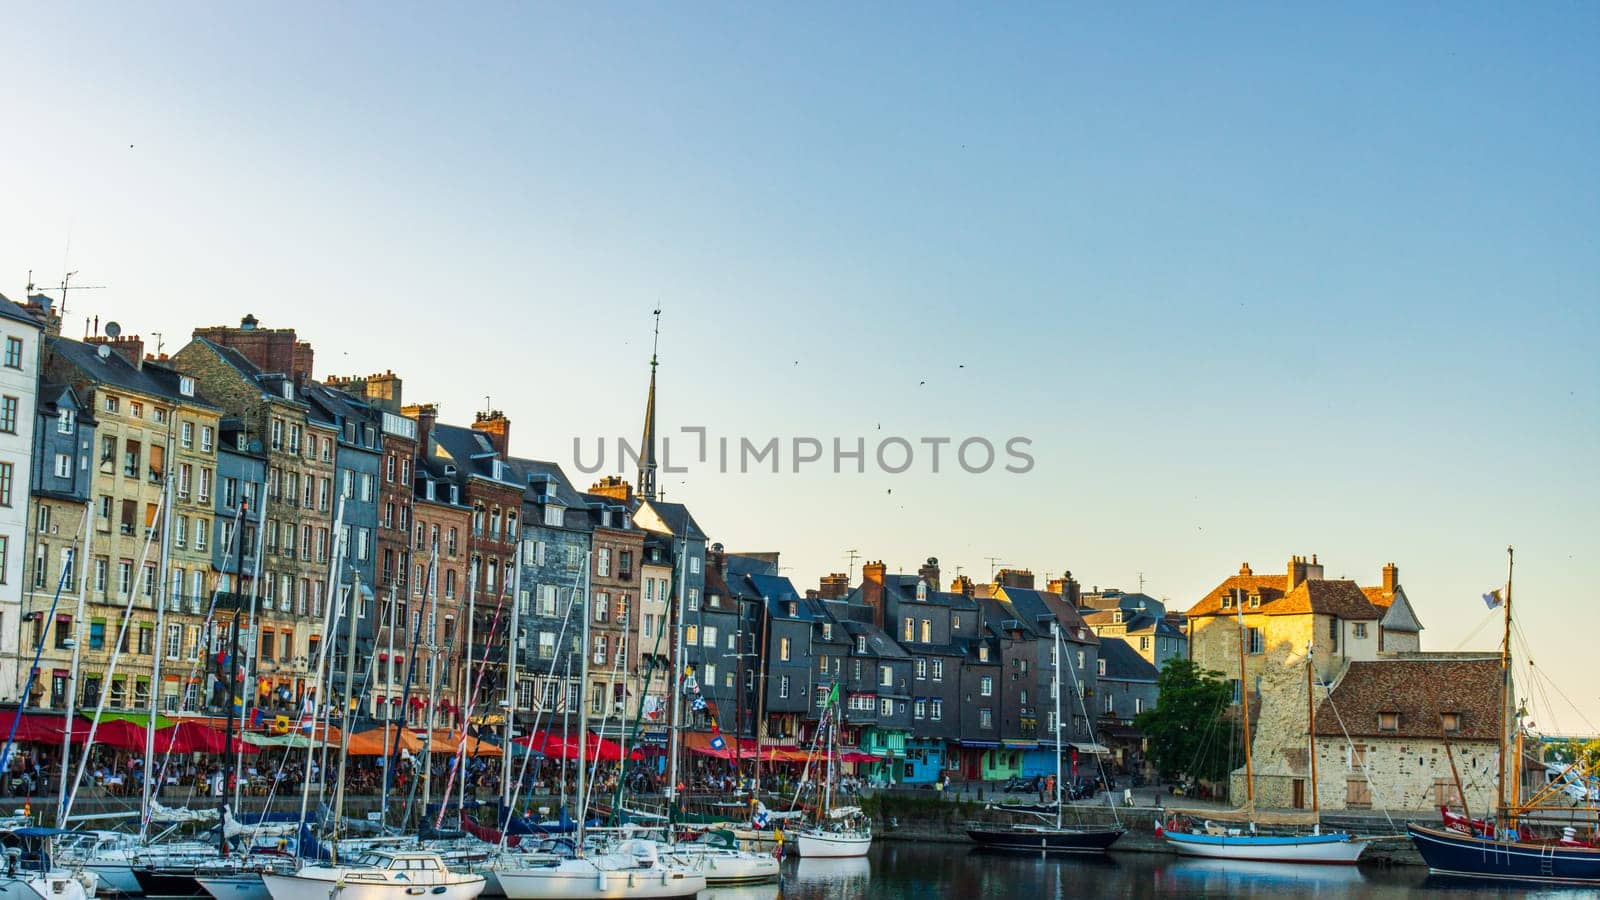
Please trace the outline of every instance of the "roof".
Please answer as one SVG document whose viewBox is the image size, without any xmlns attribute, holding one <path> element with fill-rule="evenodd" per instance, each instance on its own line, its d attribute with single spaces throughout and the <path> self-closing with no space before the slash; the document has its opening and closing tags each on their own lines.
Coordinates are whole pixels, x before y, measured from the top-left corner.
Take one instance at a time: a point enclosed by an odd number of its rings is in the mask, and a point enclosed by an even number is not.
<svg viewBox="0 0 1600 900">
<path fill-rule="evenodd" d="M 1039 636 L 1037 627 L 1026 614 L 1021 613 L 1005 601 L 991 597 L 977 598 L 977 603 L 983 618 L 986 629 L 992 634 L 998 637 L 1009 637 L 1010 631 L 1002 626 L 1007 622 L 1018 622 L 1024 638 L 1030 639 Z"/>
<path fill-rule="evenodd" d="M 98 346 L 53 336 L 47 342 L 48 352 L 79 370 L 89 382 L 156 397 L 173 402 L 205 408 L 218 409 L 215 405 L 198 395 L 192 397 L 182 395 L 178 388 L 179 375 L 171 370 L 152 363 L 137 367 L 114 350 L 102 358 L 98 352 Z"/>
<path fill-rule="evenodd" d="M 1498 656 L 1450 654 L 1438 656 L 1351 662 L 1318 709 L 1316 732 L 1319 736 L 1342 737 L 1345 731 L 1354 736 L 1435 739 L 1441 738 L 1440 713 L 1460 714 L 1460 732 L 1449 735 L 1452 740 L 1497 741 L 1500 726 L 1499 705 L 1501 674 Z M 1379 731 L 1379 713 L 1399 713 L 1398 730 Z"/>
<path fill-rule="evenodd" d="M 640 510 L 650 509 L 655 515 L 673 536 L 683 536 L 686 532 L 689 539 L 705 539 L 706 535 L 695 520 L 685 505 L 657 500 L 645 500 L 640 502 Z"/>
<path fill-rule="evenodd" d="M 1270 615 L 1287 615 L 1312 613 L 1335 616 L 1349 620 L 1376 620 L 1381 618 L 1381 612 L 1369 602 L 1355 582 L 1346 580 L 1309 580 L 1302 583 L 1282 598 L 1270 604 L 1263 603 L 1263 610 Z"/>
<path fill-rule="evenodd" d="M 729 575 L 752 575 L 775 576 L 778 570 L 774 564 L 763 558 L 734 554 L 727 554 L 725 558 Z"/>
<path fill-rule="evenodd" d="M 1256 575 L 1242 572 L 1226 579 L 1186 612 L 1189 617 L 1232 614 L 1231 609 L 1225 611 L 1222 607 L 1221 599 L 1236 590 L 1242 590 L 1246 595 L 1257 594 L 1264 605 L 1283 596 L 1288 575 Z"/>
<path fill-rule="evenodd" d="M 881 658 L 910 659 L 910 655 L 872 623 L 853 620 L 843 620 L 842 625 L 852 637 L 865 636 L 868 653 Z"/>
<path fill-rule="evenodd" d="M 1099 677 L 1118 680 L 1155 682 L 1159 673 L 1155 666 L 1139 654 L 1125 641 L 1118 638 L 1102 638 L 1099 647 L 1099 658 L 1103 664 L 1105 673 Z"/>
<path fill-rule="evenodd" d="M 41 323 L 19 305 L 0 294 L 0 317 L 10 319 L 24 323 L 38 330 L 42 330 Z"/>
</svg>

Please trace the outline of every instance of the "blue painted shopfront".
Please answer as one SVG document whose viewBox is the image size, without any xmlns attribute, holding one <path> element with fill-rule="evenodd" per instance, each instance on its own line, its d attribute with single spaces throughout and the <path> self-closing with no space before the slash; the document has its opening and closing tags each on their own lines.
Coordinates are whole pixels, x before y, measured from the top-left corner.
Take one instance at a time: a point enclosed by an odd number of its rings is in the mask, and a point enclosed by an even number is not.
<svg viewBox="0 0 1600 900">
<path fill-rule="evenodd" d="M 938 780 L 943 773 L 944 759 L 944 741 L 935 739 L 911 739 L 906 742 L 903 772 L 903 782 L 907 784 L 930 784 Z"/>
</svg>

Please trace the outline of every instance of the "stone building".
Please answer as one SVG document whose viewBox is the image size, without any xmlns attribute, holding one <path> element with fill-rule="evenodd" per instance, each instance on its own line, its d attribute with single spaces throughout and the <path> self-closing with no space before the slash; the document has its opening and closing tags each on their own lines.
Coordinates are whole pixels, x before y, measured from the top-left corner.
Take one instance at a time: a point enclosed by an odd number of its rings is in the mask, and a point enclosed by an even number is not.
<svg viewBox="0 0 1600 900">
<path fill-rule="evenodd" d="M 1423 627 L 1399 582 L 1398 567 L 1391 561 L 1383 567 L 1381 585 L 1361 588 L 1369 600 L 1383 615 L 1379 625 L 1378 652 L 1393 654 L 1420 652 L 1420 632 Z"/>
<path fill-rule="evenodd" d="M 1190 625 L 1189 646 L 1192 659 L 1203 668 L 1221 673 L 1226 677 L 1250 692 L 1256 804 L 1280 808 L 1292 807 L 1309 774 L 1308 720 L 1310 715 L 1306 681 L 1306 661 L 1309 650 L 1315 678 L 1330 684 L 1350 662 L 1376 660 L 1380 612 L 1353 581 L 1325 579 L 1318 560 L 1292 557 L 1283 575 L 1255 575 L 1248 564 L 1219 584 L 1188 611 Z M 1231 788 L 1236 803 L 1246 796 L 1242 767 L 1234 773 Z M 1239 654 L 1241 640 L 1245 650 L 1245 672 L 1241 680 Z"/>
<path fill-rule="evenodd" d="M 1496 763 L 1504 721 L 1499 713 L 1501 670 L 1498 654 L 1442 653 L 1434 654 L 1405 654 L 1377 660 L 1351 662 L 1319 703 L 1317 718 L 1318 798 L 1323 809 L 1431 810 L 1448 803 L 1459 811 L 1462 805 L 1451 766 L 1452 755 L 1465 792 L 1466 808 L 1477 818 L 1493 811 L 1497 794 Z"/>
</svg>

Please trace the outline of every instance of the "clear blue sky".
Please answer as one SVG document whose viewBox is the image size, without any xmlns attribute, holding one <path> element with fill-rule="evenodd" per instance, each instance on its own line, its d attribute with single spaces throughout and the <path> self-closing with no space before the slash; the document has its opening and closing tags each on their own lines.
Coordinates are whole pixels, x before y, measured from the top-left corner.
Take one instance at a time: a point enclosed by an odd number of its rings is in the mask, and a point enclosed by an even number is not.
<svg viewBox="0 0 1600 900">
<path fill-rule="evenodd" d="M 47 283 L 68 266 L 107 288 L 72 302 L 70 333 L 96 312 L 177 348 L 194 325 L 232 322 L 248 310 L 317 344 L 319 375 L 395 369 L 412 399 L 442 402 L 446 418 L 466 422 L 487 394 L 512 417 L 515 451 L 569 462 L 572 437 L 638 433 L 652 305 L 663 304 L 662 427 L 699 423 L 724 436 L 1029 435 L 1038 464 L 1030 475 L 722 475 L 702 469 L 662 479 L 730 549 L 779 549 L 801 587 L 844 565 L 846 549 L 911 570 L 927 555 L 986 577 L 991 557 L 1104 586 L 1137 584 L 1185 608 L 1246 559 L 1263 572 L 1302 552 L 1370 585 L 1393 559 L 1437 649 L 1458 647 L 1484 618 L 1478 595 L 1503 580 L 1504 545 L 1519 546 L 1518 596 L 1535 654 L 1590 720 L 1557 699 L 1540 724 L 1570 731 L 1600 726 L 1592 654 L 1600 606 L 1593 572 L 1600 526 L 1600 251 L 1600 7 L 1587 3 L 1089 8 L 659 6 L 241 6 L 235 5 L 20 5 L 8 10 L 0 170 L 0 291 L 17 295 L 30 267 Z"/>
</svg>

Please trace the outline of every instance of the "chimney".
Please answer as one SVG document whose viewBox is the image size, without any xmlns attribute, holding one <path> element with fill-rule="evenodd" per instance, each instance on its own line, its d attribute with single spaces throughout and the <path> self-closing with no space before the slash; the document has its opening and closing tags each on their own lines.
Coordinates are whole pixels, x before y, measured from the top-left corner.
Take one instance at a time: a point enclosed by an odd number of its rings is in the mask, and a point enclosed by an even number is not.
<svg viewBox="0 0 1600 900">
<path fill-rule="evenodd" d="M 974 597 L 975 593 L 975 586 L 973 581 L 969 577 L 962 575 L 958 575 L 952 582 L 950 586 L 950 592 L 954 593 L 958 593 L 970 598 Z"/>
<path fill-rule="evenodd" d="M 1252 576 L 1253 572 L 1248 562 L 1242 562 L 1238 574 L 1241 576 Z"/>
<path fill-rule="evenodd" d="M 1398 585 L 1398 570 L 1395 563 L 1389 562 L 1382 569 L 1382 584 L 1384 595 L 1393 595 Z"/>
<path fill-rule="evenodd" d="M 930 556 L 924 565 L 919 568 L 918 576 L 929 585 L 929 590 L 938 591 L 940 583 L 940 571 L 938 559 Z"/>
<path fill-rule="evenodd" d="M 1081 608 L 1081 584 L 1074 579 L 1071 572 L 1067 571 L 1061 581 L 1061 587 L 1051 591 L 1062 595 L 1063 599 L 1071 604 L 1073 608 Z"/>
<path fill-rule="evenodd" d="M 1313 554 L 1306 568 L 1306 580 L 1324 580 L 1324 567 L 1318 562 L 1317 555 Z"/>
<path fill-rule="evenodd" d="M 631 509 L 635 505 L 635 501 L 632 486 L 620 476 L 610 475 L 601 478 L 590 487 L 589 493 L 615 500 L 622 503 Z"/>
<path fill-rule="evenodd" d="M 490 410 L 476 413 L 473 425 L 473 429 L 486 435 L 497 453 L 503 458 L 509 458 L 509 421 L 501 410 Z"/>
<path fill-rule="evenodd" d="M 820 589 L 816 593 L 823 599 L 832 600 L 843 599 L 850 591 L 850 577 L 848 573 L 831 573 L 822 577 L 820 581 Z"/>
<path fill-rule="evenodd" d="M 417 421 L 418 456 L 426 457 L 430 454 L 429 443 L 432 429 L 438 417 L 437 405 L 432 403 L 407 406 L 402 408 L 402 415 Z"/>
<path fill-rule="evenodd" d="M 1286 592 L 1291 591 L 1307 580 L 1307 561 L 1302 557 L 1297 555 L 1291 557 L 1288 563 L 1287 570 Z"/>
<path fill-rule="evenodd" d="M 1034 576 L 1031 570 L 1024 569 L 1018 570 L 1003 568 L 997 573 L 996 580 L 997 584 L 1004 587 L 1012 587 L 1030 589 L 1034 588 Z"/>
<path fill-rule="evenodd" d="M 725 576 L 726 572 L 726 557 L 724 546 L 719 542 L 712 544 L 709 550 L 707 562 L 713 568 L 720 574 Z"/>
<path fill-rule="evenodd" d="M 381 409 L 391 412 L 398 412 L 402 405 L 402 379 L 387 369 L 384 373 L 371 375 L 365 379 L 364 390 L 368 402 Z"/>
<path fill-rule="evenodd" d="M 303 384 L 312 378 L 314 358 L 311 343 L 300 341 L 293 328 L 268 329 L 259 327 L 259 320 L 250 313 L 241 318 L 239 326 L 212 326 L 193 329 L 192 336 L 197 339 L 206 339 L 220 346 L 235 350 L 264 372 L 286 375 L 297 384 Z"/>
<path fill-rule="evenodd" d="M 114 338 L 100 336 L 88 338 L 84 343 L 95 344 L 103 344 L 132 364 L 136 370 L 141 370 L 145 358 L 144 351 L 144 342 L 140 336 L 124 334 Z"/>
<path fill-rule="evenodd" d="M 46 336 L 61 336 L 62 316 L 55 310 L 53 298 L 40 294 L 29 294 L 23 307 L 42 327 Z"/>
<path fill-rule="evenodd" d="M 864 602 L 873 610 L 873 624 L 881 630 L 884 626 L 884 581 L 887 571 L 886 566 L 881 560 L 864 563 L 863 571 L 862 595 Z"/>
</svg>

